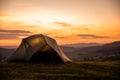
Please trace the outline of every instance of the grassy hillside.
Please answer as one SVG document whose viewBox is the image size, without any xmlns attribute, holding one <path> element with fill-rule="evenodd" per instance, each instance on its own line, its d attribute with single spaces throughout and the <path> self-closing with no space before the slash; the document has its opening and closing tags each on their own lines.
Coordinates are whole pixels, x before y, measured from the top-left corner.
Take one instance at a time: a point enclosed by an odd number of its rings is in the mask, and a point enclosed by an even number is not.
<svg viewBox="0 0 120 80">
<path fill-rule="evenodd" d="M 120 65 L 119 67 L 120 63 L 118 62 L 73 62 L 75 63 L 63 64 L 52 65 L 46 64 L 39 64 L 23 63 L 0 63 L 0 80 L 116 80 L 120 79 L 119 75 L 120 73 Z"/>
<path fill-rule="evenodd" d="M 83 48 L 79 48 L 75 49 L 73 48 L 72 50 L 72 47 L 70 51 L 68 47 L 68 49 L 63 47 L 63 51 L 65 52 L 67 56 L 71 58 L 71 59 L 76 61 L 85 60 L 86 62 L 86 60 L 90 61 L 88 60 L 103 61 L 113 61 L 111 60 L 115 61 L 114 60 L 120 61 L 120 41 L 116 41 L 116 42 L 111 43 L 98 46 L 87 47 Z"/>
</svg>

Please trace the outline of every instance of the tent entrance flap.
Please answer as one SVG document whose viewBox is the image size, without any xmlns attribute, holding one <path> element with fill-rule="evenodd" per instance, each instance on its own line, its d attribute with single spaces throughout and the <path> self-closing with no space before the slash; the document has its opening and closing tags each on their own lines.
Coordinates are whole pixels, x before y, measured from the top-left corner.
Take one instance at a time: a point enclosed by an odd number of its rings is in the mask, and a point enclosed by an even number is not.
<svg viewBox="0 0 120 80">
<path fill-rule="evenodd" d="M 30 58 L 29 62 L 40 63 L 63 63 L 62 59 L 58 56 L 57 52 L 55 52 L 55 51 L 51 49 L 52 50 L 42 51 L 38 51 Z"/>
</svg>

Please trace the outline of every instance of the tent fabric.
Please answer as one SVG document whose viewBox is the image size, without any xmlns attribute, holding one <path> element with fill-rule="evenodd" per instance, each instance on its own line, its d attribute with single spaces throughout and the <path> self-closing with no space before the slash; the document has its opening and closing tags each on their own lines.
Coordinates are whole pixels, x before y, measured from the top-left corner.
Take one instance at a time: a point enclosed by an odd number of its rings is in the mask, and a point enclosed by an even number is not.
<svg viewBox="0 0 120 80">
<path fill-rule="evenodd" d="M 8 61 L 26 61 L 28 62 L 30 61 L 43 62 L 41 61 L 45 62 L 49 62 L 47 63 L 51 62 L 60 63 L 71 62 L 71 60 L 66 56 L 62 50 L 57 44 L 57 42 L 53 39 L 47 36 L 40 34 L 36 35 L 34 35 L 23 39 L 20 45 L 17 49 L 11 56 L 6 59 Z"/>
</svg>

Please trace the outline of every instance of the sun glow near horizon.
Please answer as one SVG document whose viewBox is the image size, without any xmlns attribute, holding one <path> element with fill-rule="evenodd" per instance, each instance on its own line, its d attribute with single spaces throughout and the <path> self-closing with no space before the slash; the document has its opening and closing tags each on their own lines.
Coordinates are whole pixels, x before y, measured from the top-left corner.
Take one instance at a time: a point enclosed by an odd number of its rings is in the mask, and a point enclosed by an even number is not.
<svg viewBox="0 0 120 80">
<path fill-rule="evenodd" d="M 59 22 L 71 23 L 72 22 L 73 23 L 74 22 L 74 18 L 71 16 L 65 16 L 61 15 L 63 16 L 59 15 L 52 14 L 46 13 L 37 15 L 36 14 L 32 15 L 26 15 L 28 16 L 24 15 L 26 16 L 22 16 L 21 21 L 22 21 L 26 24 L 36 26 L 41 26 L 49 28 L 58 28 L 56 26 L 50 25 L 56 21 Z"/>
<path fill-rule="evenodd" d="M 37 34 L 41 33 L 49 36 L 55 39 L 56 39 L 59 44 L 70 44 L 82 42 L 87 43 L 91 42 L 104 43 L 108 43 L 114 41 L 116 41 L 116 39 L 103 38 L 96 38 L 96 39 L 93 37 L 89 38 L 81 38 L 77 35 L 82 34 L 90 34 L 103 36 L 116 37 L 119 35 L 119 27 L 115 29 L 111 28 L 114 26 L 110 26 L 110 24 L 108 29 L 106 25 L 97 24 L 99 23 L 89 24 L 80 24 L 76 23 L 77 18 L 69 16 L 60 16 L 50 15 L 46 13 L 47 14 L 42 15 L 38 15 L 34 14 L 30 15 L 16 16 L 7 16 L 3 17 L 3 20 L 8 22 L 6 23 L 8 24 L 3 24 L 5 25 L 3 29 L 6 27 L 8 27 L 12 24 L 15 27 L 8 30 L 16 30 L 16 29 L 28 31 L 32 32 L 31 35 L 33 34 Z M 7 40 L 0 41 L 2 47 L 3 46 L 7 46 L 11 45 L 18 46 L 23 38 L 27 37 L 29 35 L 21 35 L 17 37 L 19 38 L 15 40 L 11 39 L 8 40 L 11 41 L 6 44 L 4 44 Z M 106 33 L 106 30 L 110 31 L 114 30 L 115 31 L 114 35 L 113 33 Z M 23 28 L 18 28 L 18 26 L 23 26 Z M 33 26 L 34 28 L 29 27 L 29 26 Z M 104 33 L 106 34 L 101 34 Z M 119 38 L 118 40 L 120 40 Z M 1 28 L 2 30 L 2 27 Z"/>
<path fill-rule="evenodd" d="M 64 44 L 83 43 L 95 42 L 100 43 L 106 43 L 115 41 L 120 40 L 120 22 L 119 13 L 120 7 L 118 3 L 120 1 L 116 0 L 68 0 L 50 0 L 52 1 L 46 0 L 33 0 L 35 1 L 29 0 L 14 0 L 10 1 L 6 0 L 2 0 L 0 4 L 1 4 L 0 19 L 0 44 L 1 46 L 14 45 L 18 45 L 22 39 L 22 38 L 35 34 L 44 34 L 53 38 L 60 44 Z"/>
</svg>

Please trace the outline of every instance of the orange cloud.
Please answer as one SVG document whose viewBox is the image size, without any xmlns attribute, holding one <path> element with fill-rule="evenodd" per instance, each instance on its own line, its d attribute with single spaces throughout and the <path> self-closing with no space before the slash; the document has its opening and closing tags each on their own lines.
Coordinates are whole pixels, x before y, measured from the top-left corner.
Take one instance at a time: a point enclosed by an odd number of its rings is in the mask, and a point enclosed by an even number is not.
<svg viewBox="0 0 120 80">
<path fill-rule="evenodd" d="M 69 26 L 73 26 L 71 24 L 63 22 L 54 22 L 53 24 L 65 27 L 67 26 L 71 27 Z"/>
<path fill-rule="evenodd" d="M 4 39 L 2 40 L 7 39 L 18 39 L 20 35 L 21 36 L 28 36 L 32 34 L 30 31 L 18 30 L 8 30 L 0 29 L 0 39 Z"/>
<path fill-rule="evenodd" d="M 93 39 L 102 38 L 100 39 L 105 38 L 111 38 L 107 36 L 101 36 L 90 34 L 79 34 L 76 36 L 78 36 L 84 39 Z"/>
<path fill-rule="evenodd" d="M 8 14 L 0 12 L 0 17 L 9 16 Z"/>
</svg>

